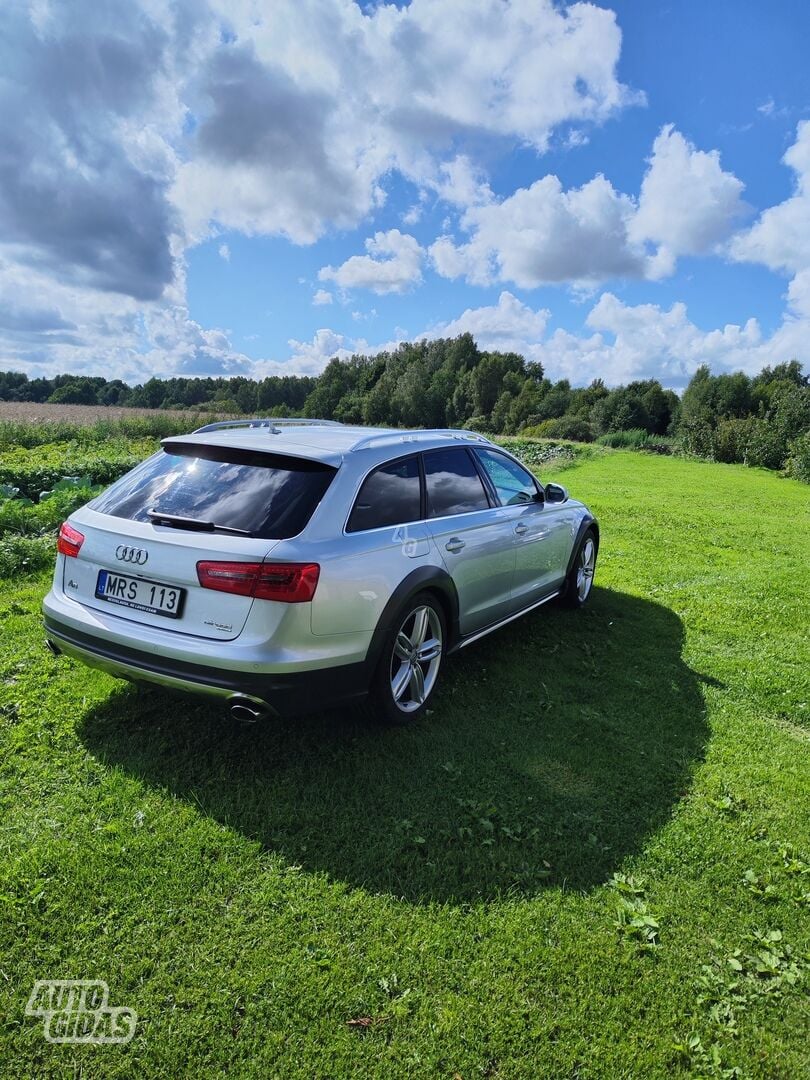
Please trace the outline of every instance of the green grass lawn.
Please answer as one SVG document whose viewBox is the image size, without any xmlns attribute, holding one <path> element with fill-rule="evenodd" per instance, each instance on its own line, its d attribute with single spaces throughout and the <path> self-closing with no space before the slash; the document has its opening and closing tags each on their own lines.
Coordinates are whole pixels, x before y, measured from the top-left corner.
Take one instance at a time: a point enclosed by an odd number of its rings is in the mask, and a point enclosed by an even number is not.
<svg viewBox="0 0 810 1080">
<path fill-rule="evenodd" d="M 449 661 L 431 714 L 410 730 L 377 730 L 350 714 L 241 727 L 207 705 L 132 689 L 44 651 L 38 613 L 46 575 L 5 582 L 0 593 L 0 796 L 1 800 L 0 1073 L 10 1076 L 165 1077 L 170 1076 L 540 1078 L 649 1078 L 678 1076 L 810 1077 L 810 649 L 810 488 L 759 471 L 618 452 L 591 459 L 559 476 L 601 518 L 602 545 L 593 600 L 582 613 L 544 608 Z M 24 1008 L 35 979 L 96 977 L 109 983 L 111 1003 L 138 1011 L 137 1035 L 128 1046 L 50 1046 Z"/>
</svg>

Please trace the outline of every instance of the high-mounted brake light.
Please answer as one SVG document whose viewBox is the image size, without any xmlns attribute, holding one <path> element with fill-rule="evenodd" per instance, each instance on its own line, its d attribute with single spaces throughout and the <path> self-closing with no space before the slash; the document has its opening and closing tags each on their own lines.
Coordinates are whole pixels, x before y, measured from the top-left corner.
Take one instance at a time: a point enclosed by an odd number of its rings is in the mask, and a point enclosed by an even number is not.
<svg viewBox="0 0 810 1080">
<path fill-rule="evenodd" d="M 77 557 L 85 538 L 85 536 L 66 522 L 61 525 L 58 537 L 57 546 L 58 552 L 66 556 L 73 557 Z"/>
<path fill-rule="evenodd" d="M 313 563 L 263 563 L 202 561 L 197 563 L 198 580 L 202 587 L 218 591 L 257 598 L 292 603 L 312 601 L 318 581 L 320 566 Z"/>
</svg>

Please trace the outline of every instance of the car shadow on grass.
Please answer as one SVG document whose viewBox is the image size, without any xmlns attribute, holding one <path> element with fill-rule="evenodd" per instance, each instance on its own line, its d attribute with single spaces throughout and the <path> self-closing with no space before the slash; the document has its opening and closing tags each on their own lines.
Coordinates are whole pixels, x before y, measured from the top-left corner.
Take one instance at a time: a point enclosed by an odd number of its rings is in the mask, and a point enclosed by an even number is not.
<svg viewBox="0 0 810 1080">
<path fill-rule="evenodd" d="M 549 885 L 585 890 L 604 881 L 664 823 L 687 792 L 693 767 L 702 758 L 707 730 L 700 678 L 682 660 L 683 628 L 677 614 L 657 603 L 600 587 L 580 613 L 547 607 L 484 639 L 448 662 L 428 717 L 408 729 L 380 729 L 355 711 L 241 726 L 207 703 L 123 687 L 81 718 L 78 733 L 93 755 L 152 786 L 189 801 L 196 809 L 299 865 L 351 885 L 417 902 L 467 903 L 512 894 L 526 897 Z"/>
</svg>

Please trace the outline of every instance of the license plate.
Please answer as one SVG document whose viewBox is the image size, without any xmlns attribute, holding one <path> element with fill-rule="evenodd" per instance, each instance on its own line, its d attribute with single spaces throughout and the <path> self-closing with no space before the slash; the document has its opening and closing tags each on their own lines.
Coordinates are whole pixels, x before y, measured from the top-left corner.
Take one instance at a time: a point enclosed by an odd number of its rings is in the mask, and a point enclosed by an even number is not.
<svg viewBox="0 0 810 1080">
<path fill-rule="evenodd" d="M 101 569 L 98 576 L 95 593 L 96 597 L 105 601 L 132 609 L 171 618 L 179 618 L 181 614 L 185 590 L 154 581 L 135 578 Z"/>
</svg>

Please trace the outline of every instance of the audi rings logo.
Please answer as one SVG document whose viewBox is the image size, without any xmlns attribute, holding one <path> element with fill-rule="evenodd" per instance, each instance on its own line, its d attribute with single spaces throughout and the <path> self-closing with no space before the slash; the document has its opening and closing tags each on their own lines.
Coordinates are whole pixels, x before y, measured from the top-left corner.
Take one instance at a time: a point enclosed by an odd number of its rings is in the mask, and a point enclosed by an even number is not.
<svg viewBox="0 0 810 1080">
<path fill-rule="evenodd" d="M 115 555 L 118 560 L 138 565 L 142 565 L 146 563 L 148 558 L 148 552 L 144 549 L 123 545 L 119 545 L 116 550 Z"/>
</svg>

